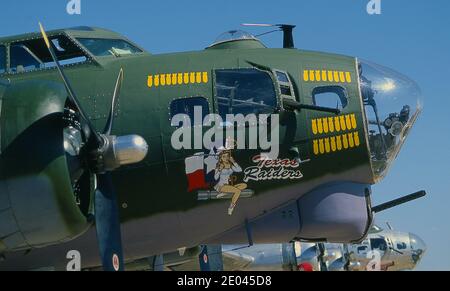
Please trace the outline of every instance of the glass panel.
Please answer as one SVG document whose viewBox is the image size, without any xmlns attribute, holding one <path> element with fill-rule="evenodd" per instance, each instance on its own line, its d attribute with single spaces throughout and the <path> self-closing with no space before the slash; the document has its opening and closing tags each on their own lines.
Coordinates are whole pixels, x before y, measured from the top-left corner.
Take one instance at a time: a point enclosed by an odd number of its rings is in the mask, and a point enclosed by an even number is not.
<svg viewBox="0 0 450 291">
<path fill-rule="evenodd" d="M 282 72 L 276 71 L 276 73 L 278 81 L 286 83 L 289 83 L 289 80 L 286 74 Z"/>
<path fill-rule="evenodd" d="M 11 72 L 24 72 L 41 68 L 43 64 L 26 46 L 22 45 L 13 45 L 10 50 L 11 58 Z"/>
<path fill-rule="evenodd" d="M 217 44 L 231 41 L 240 40 L 248 40 L 246 39 L 252 40 L 256 40 L 256 38 L 251 34 L 245 31 L 239 30 L 230 30 L 219 35 L 211 46 L 213 46 Z"/>
<path fill-rule="evenodd" d="M 403 250 L 407 248 L 407 247 L 406 243 L 402 242 L 403 243 L 397 243 L 397 249 L 399 250 Z"/>
<path fill-rule="evenodd" d="M 42 38 L 32 39 L 14 43 L 11 46 L 11 72 L 24 72 L 37 69 L 47 68 L 51 68 L 56 66 Z M 54 36 L 50 38 L 56 55 L 62 65 L 65 65 L 85 62 L 87 58 L 86 54 L 70 39 L 64 35 L 60 35 L 58 36 Z"/>
<path fill-rule="evenodd" d="M 205 116 L 209 114 L 209 108 L 208 103 L 206 99 L 201 97 L 196 97 L 192 98 L 188 98 L 178 99 L 171 102 L 170 109 L 171 118 L 178 114 L 187 114 L 190 118 L 191 122 L 196 122 L 193 126 L 202 125 L 203 120 Z M 202 107 L 202 120 L 194 120 L 194 111 L 195 107 Z"/>
<path fill-rule="evenodd" d="M 110 55 L 116 56 L 129 55 L 139 53 L 143 52 L 142 51 L 126 41 L 118 39 L 97 39 L 83 38 L 79 38 L 80 43 L 95 56 L 112 56 Z"/>
<path fill-rule="evenodd" d="M 226 119 L 226 114 L 242 114 L 245 116 L 249 114 L 255 114 L 272 113 L 275 109 L 277 105 L 276 91 L 272 79 L 268 73 L 254 69 L 238 69 L 234 70 L 216 70 L 216 95 L 219 109 L 219 113 L 224 120 Z"/>
<path fill-rule="evenodd" d="M 292 96 L 291 89 L 289 86 L 280 85 L 280 90 L 282 95 L 291 96 Z"/>
<path fill-rule="evenodd" d="M 348 103 L 347 95 L 346 91 L 343 87 L 337 86 L 321 86 L 323 87 L 318 87 L 313 90 L 313 97 L 314 105 L 322 107 L 342 109 L 346 107 Z"/>
<path fill-rule="evenodd" d="M 364 61 L 359 64 L 360 75 L 361 91 L 364 104 L 369 135 L 369 145 L 371 153 L 372 166 L 376 182 L 380 181 L 386 175 L 389 168 L 392 163 L 397 156 L 411 129 L 423 109 L 421 91 L 417 84 L 407 77 L 388 68 Z"/>
<path fill-rule="evenodd" d="M 380 238 L 378 239 L 371 239 L 371 244 L 372 250 L 377 250 L 375 249 L 382 251 L 386 251 L 387 249 L 387 244 L 385 240 Z"/>
<path fill-rule="evenodd" d="M 4 46 L 0 46 L 0 74 L 5 73 L 6 71 L 6 47 Z"/>
<path fill-rule="evenodd" d="M 357 252 L 361 254 L 362 253 L 367 252 L 367 246 L 360 246 L 357 248 Z"/>
</svg>

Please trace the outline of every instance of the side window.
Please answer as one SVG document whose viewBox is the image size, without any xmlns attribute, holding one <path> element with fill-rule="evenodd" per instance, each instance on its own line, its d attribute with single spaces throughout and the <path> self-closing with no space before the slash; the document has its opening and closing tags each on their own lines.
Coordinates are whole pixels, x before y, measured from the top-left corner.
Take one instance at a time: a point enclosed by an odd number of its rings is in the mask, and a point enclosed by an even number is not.
<svg viewBox="0 0 450 291">
<path fill-rule="evenodd" d="M 344 109 L 348 104 L 348 96 L 345 88 L 338 86 L 322 86 L 314 89 L 312 94 L 313 98 L 314 105 L 322 107 Z"/>
<path fill-rule="evenodd" d="M 175 115 L 180 114 L 187 114 L 190 118 L 191 122 L 194 122 L 193 126 L 201 125 L 205 116 L 209 115 L 209 109 L 208 102 L 205 98 L 201 97 L 194 97 L 190 98 L 185 98 L 173 100 L 170 105 L 170 118 L 172 119 Z M 202 120 L 194 120 L 194 113 L 196 107 L 200 109 L 201 107 L 202 116 Z"/>
<path fill-rule="evenodd" d="M 378 240 L 378 238 L 376 239 L 371 239 L 371 244 L 372 250 L 376 250 L 385 251 L 387 250 L 387 244 L 385 240 L 380 238 Z"/>
<path fill-rule="evenodd" d="M 276 93 L 273 81 L 269 73 L 255 69 L 227 69 L 223 70 L 216 70 L 215 74 L 216 80 L 216 95 L 218 106 L 218 110 L 221 117 L 225 120 L 227 114 L 243 114 L 244 116 L 250 114 L 257 114 L 272 113 L 275 109 L 277 105 L 277 100 Z"/>
<path fill-rule="evenodd" d="M 397 243 L 397 249 L 401 250 L 405 250 L 407 247 L 406 243 L 402 242 L 403 243 Z"/>
<path fill-rule="evenodd" d="M 281 97 L 295 99 L 295 96 L 292 83 L 287 73 L 278 70 L 274 70 L 275 76 L 276 76 L 279 87 L 281 93 Z"/>
<path fill-rule="evenodd" d="M 6 72 L 6 47 L 2 45 L 0 45 L 0 74 L 2 74 Z"/>
</svg>

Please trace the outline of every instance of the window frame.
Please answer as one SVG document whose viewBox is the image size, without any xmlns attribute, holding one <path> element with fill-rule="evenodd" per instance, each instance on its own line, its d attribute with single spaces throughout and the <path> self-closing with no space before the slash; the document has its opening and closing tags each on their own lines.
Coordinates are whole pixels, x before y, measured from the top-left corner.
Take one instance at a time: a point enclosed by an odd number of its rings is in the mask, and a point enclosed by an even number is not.
<svg viewBox="0 0 450 291">
<path fill-rule="evenodd" d="M 277 85 L 277 87 L 279 91 L 279 95 L 281 99 L 286 98 L 297 100 L 296 94 L 295 93 L 293 84 L 291 79 L 288 73 L 285 71 L 278 69 L 273 69 L 272 72 Z M 285 86 L 290 88 L 291 95 L 286 95 L 282 93 L 281 86 Z M 280 81 L 277 74 L 278 73 L 284 74 L 287 77 L 288 81 L 289 82 Z"/>
<path fill-rule="evenodd" d="M 407 244 L 404 242 L 398 242 L 397 241 L 396 246 L 398 250 L 406 250 L 407 248 Z"/>
<path fill-rule="evenodd" d="M 42 68 L 37 68 L 32 70 L 28 70 L 21 72 L 12 71 L 11 64 L 11 47 L 23 45 L 24 42 L 38 39 L 42 39 L 44 41 L 42 37 L 32 37 L 19 40 L 13 40 L 7 43 L 3 44 L 6 48 L 7 55 L 6 59 L 7 71 L 2 74 L 15 75 L 28 74 L 33 73 L 52 70 L 57 70 L 56 65 L 54 66 Z M 64 68 L 89 65 L 94 63 L 98 65 L 99 63 L 95 61 L 95 57 L 91 53 L 81 46 L 79 42 L 68 34 L 64 32 L 58 32 L 60 33 L 50 34 L 49 33 L 48 37 L 51 42 L 54 38 L 61 37 L 66 37 L 70 41 L 83 53 L 86 60 L 82 62 L 73 63 L 67 64 L 60 64 Z"/>
<path fill-rule="evenodd" d="M 322 86 L 317 86 L 312 89 L 311 96 L 312 101 L 313 105 L 317 106 L 321 106 L 322 105 L 318 105 L 316 99 L 316 95 L 329 93 L 333 93 L 337 95 L 338 96 L 341 103 L 341 108 L 339 109 L 344 110 L 349 104 L 349 95 L 347 90 L 345 87 L 338 85 L 320 85 Z M 342 97 L 345 98 L 345 104 L 341 101 L 343 101 L 340 94 L 338 92 L 332 91 L 328 91 L 319 93 L 315 93 L 316 90 L 320 89 L 324 89 L 325 88 L 333 88 L 337 89 L 342 90 L 343 95 Z M 329 108 L 336 109 L 333 107 L 329 107 L 325 106 L 325 108 Z"/>
<path fill-rule="evenodd" d="M 23 44 L 17 43 L 19 44 L 11 44 L 10 47 L 10 58 L 9 62 L 10 66 L 10 72 L 14 74 L 26 73 L 41 70 L 46 68 L 42 67 L 45 63 L 36 56 L 28 47 Z M 33 59 L 36 63 L 38 63 L 40 67 L 38 68 L 27 70 L 25 68 L 27 67 L 23 66 L 25 71 L 18 72 L 17 67 L 19 67 L 19 65 L 15 66 L 12 65 L 12 53 L 11 51 L 16 48 L 19 49 L 23 50 L 24 52 L 28 53 L 29 57 Z"/>
<path fill-rule="evenodd" d="M 3 47 L 4 51 L 4 60 L 0 59 L 0 64 L 3 64 L 3 71 L 1 71 L 1 66 L 0 69 L 0 75 L 7 74 L 8 72 L 8 46 L 4 44 L 0 44 L 0 51 Z"/>
<path fill-rule="evenodd" d="M 374 250 L 387 251 L 387 250 L 389 247 L 388 243 L 385 239 L 381 238 L 371 238 L 370 241 L 371 249 Z M 376 248 L 375 246 L 374 246 L 374 242 L 379 243 Z M 380 246 L 383 246 L 384 249 L 380 248 Z"/>
<path fill-rule="evenodd" d="M 359 254 L 363 254 L 368 252 L 369 248 L 369 246 L 365 245 L 360 245 L 362 246 L 358 246 L 357 249 L 357 253 Z"/>
<path fill-rule="evenodd" d="M 261 72 L 267 74 L 270 78 L 274 87 L 275 96 L 276 100 L 276 107 L 275 105 L 273 114 L 280 110 L 282 102 L 281 101 L 281 94 L 278 88 L 277 78 L 274 76 L 273 72 L 274 71 L 261 69 L 257 67 L 233 67 L 231 68 L 215 68 L 212 70 L 213 82 L 212 80 L 213 88 L 213 97 L 214 111 L 216 114 L 220 114 L 219 111 L 219 107 L 217 89 L 217 71 L 226 70 L 253 70 Z"/>
<path fill-rule="evenodd" d="M 101 58 L 99 59 L 108 58 L 121 58 L 141 55 L 147 53 L 144 49 L 127 39 L 122 38 L 118 38 L 94 37 L 78 37 L 74 38 L 74 40 L 78 45 L 80 47 L 84 50 L 82 51 L 87 51 L 92 58 Z M 97 56 L 92 53 L 80 40 L 81 39 L 103 40 L 105 41 L 109 40 L 114 41 L 122 41 L 126 43 L 132 47 L 138 50 L 139 50 L 139 52 L 130 54 L 122 55 L 119 56 L 119 57 L 112 54 L 103 56 Z"/>
</svg>

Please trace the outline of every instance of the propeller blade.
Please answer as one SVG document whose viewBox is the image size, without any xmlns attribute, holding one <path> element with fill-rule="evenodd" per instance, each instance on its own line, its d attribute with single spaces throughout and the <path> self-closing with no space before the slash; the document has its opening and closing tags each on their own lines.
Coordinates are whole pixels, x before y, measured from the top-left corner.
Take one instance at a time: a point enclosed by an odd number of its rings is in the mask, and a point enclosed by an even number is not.
<svg viewBox="0 0 450 291">
<path fill-rule="evenodd" d="M 116 100 L 118 100 L 120 95 L 120 92 L 124 76 L 124 73 L 122 68 L 121 68 L 116 82 L 114 92 L 111 103 L 111 106 L 107 122 L 104 130 L 103 133 L 107 135 L 110 135 L 112 130 L 114 117 L 114 113 L 116 105 Z"/>
<path fill-rule="evenodd" d="M 112 181 L 111 173 L 97 174 L 97 188 L 95 192 L 95 217 L 97 236 L 103 267 L 105 271 L 124 271 L 124 264 L 119 217 L 117 198 Z"/>
<path fill-rule="evenodd" d="M 101 143 L 101 139 L 97 132 L 88 118 L 83 109 L 71 86 L 69 81 L 62 68 L 54 50 L 52 45 L 42 24 L 39 21 L 40 30 L 45 42 L 47 48 L 52 58 L 56 65 L 57 69 L 67 91 L 69 98 L 76 107 L 79 113 L 82 118 L 87 124 L 91 132 L 94 136 L 97 143 L 97 147 Z"/>
</svg>

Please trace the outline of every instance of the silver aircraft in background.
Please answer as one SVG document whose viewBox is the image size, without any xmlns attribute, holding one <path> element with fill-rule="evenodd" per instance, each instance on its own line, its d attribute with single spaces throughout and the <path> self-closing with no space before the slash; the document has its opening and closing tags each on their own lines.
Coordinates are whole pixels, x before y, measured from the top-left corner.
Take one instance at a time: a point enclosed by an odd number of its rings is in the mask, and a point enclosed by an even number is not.
<svg viewBox="0 0 450 291">
<path fill-rule="evenodd" d="M 287 270 L 292 271 L 395 271 L 414 270 L 426 252 L 426 245 L 422 239 L 413 233 L 395 231 L 388 225 L 389 229 L 383 229 L 378 226 L 374 226 L 365 240 L 359 244 L 350 244 L 306 243 L 297 242 L 286 244 L 255 245 L 251 247 L 233 246 L 223 246 L 223 256 L 241 262 L 232 264 L 224 262 L 224 270 L 273 271 Z"/>
<path fill-rule="evenodd" d="M 388 224 L 388 229 L 383 229 L 374 225 L 365 240 L 358 244 L 347 244 L 315 243 L 296 242 L 286 243 L 249 245 L 210 245 L 187 249 L 181 249 L 175 252 L 133 262 L 126 265 L 128 270 L 157 270 L 193 271 L 197 270 L 214 271 L 343 271 L 397 271 L 414 270 L 426 252 L 426 245 L 420 237 L 412 233 L 396 231 Z"/>
</svg>

